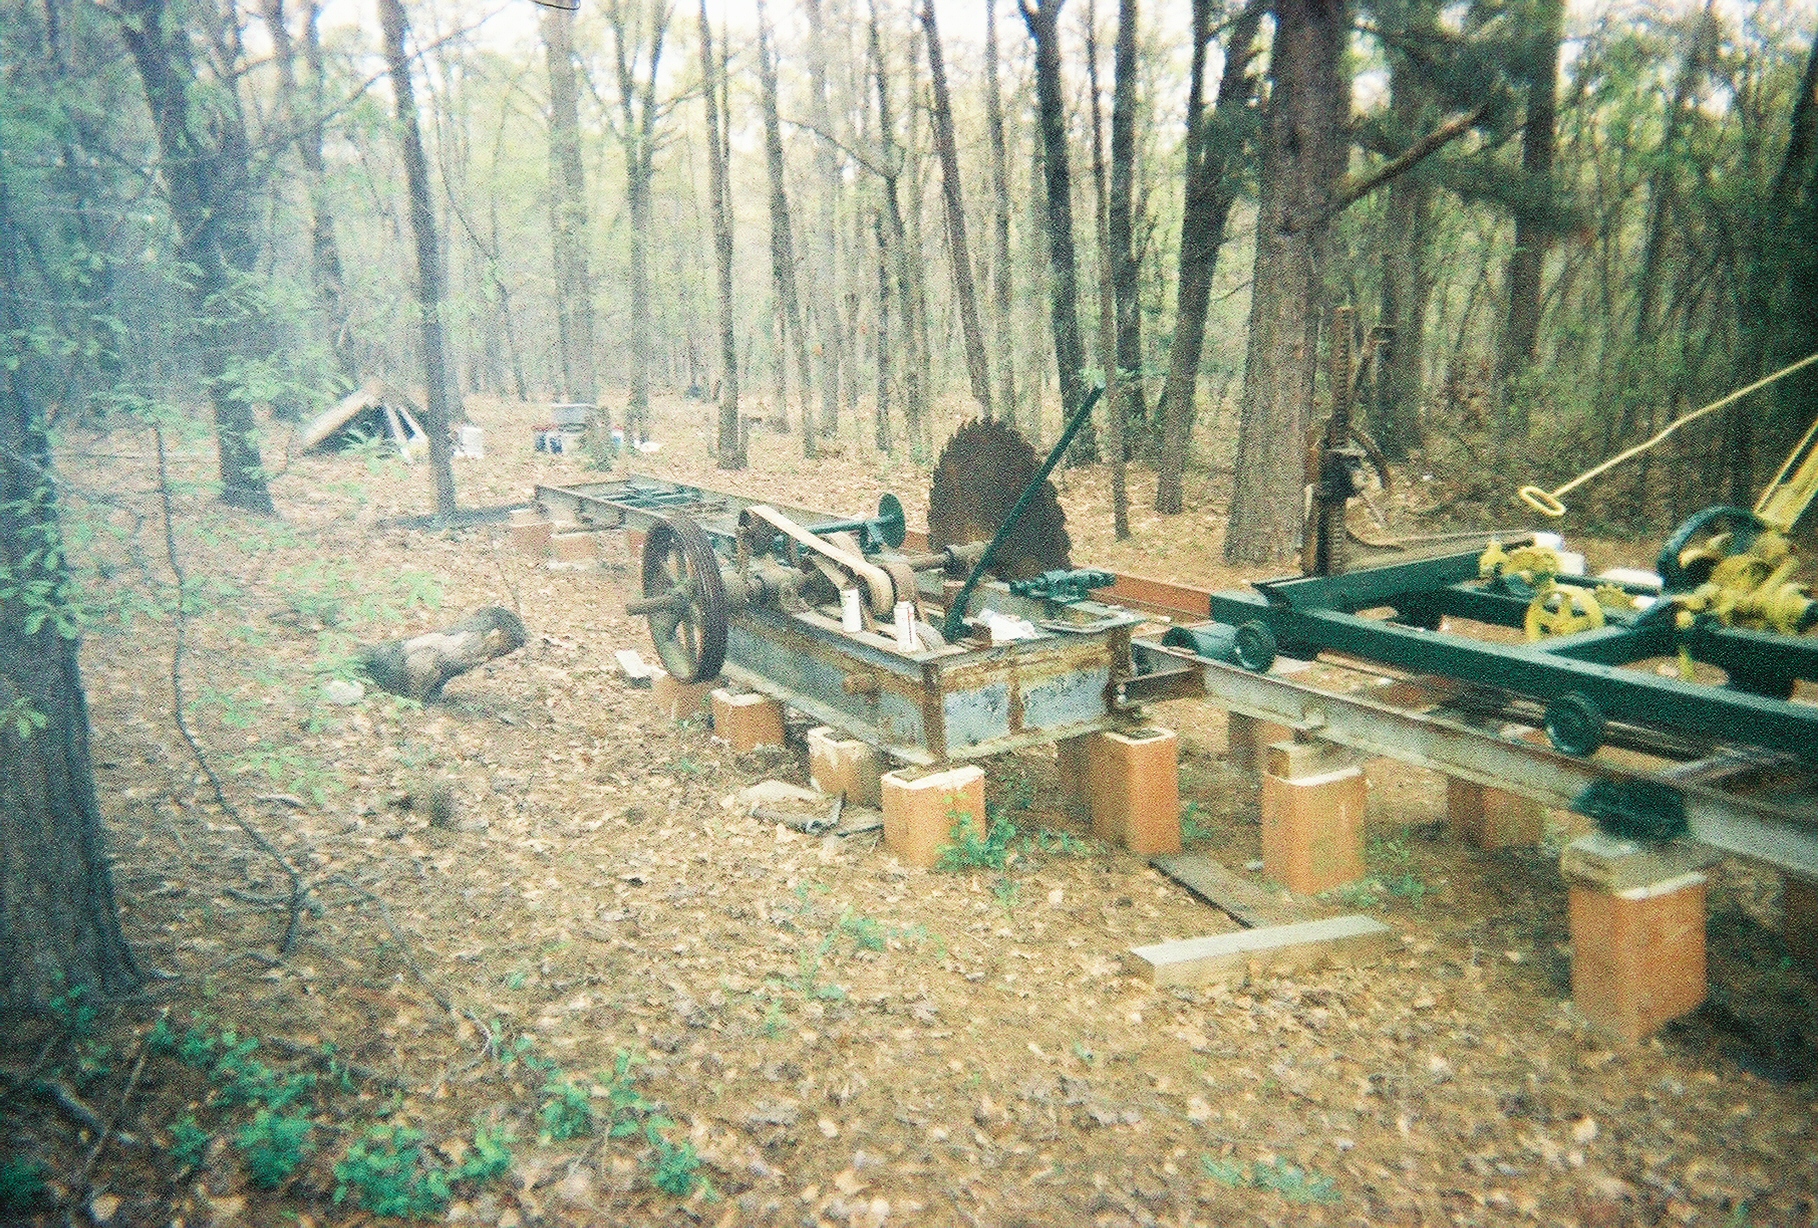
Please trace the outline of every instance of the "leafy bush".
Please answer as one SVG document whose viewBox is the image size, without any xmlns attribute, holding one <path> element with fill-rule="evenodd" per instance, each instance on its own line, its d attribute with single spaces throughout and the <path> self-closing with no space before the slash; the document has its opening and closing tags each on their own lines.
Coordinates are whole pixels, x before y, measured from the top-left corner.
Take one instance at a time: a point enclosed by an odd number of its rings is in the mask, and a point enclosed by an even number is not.
<svg viewBox="0 0 1818 1228">
<path fill-rule="evenodd" d="M 338 1205 L 351 1194 L 357 1203 L 376 1215 L 415 1218 L 439 1217 L 451 1197 L 449 1177 L 444 1170 L 425 1161 L 421 1132 L 400 1126 L 376 1125 L 349 1147 L 346 1157 L 333 1168 L 338 1184 L 332 1199 Z"/>
<path fill-rule="evenodd" d="M 1232 1188 L 1245 1187 L 1274 1191 L 1290 1202 L 1306 1205 L 1333 1205 L 1342 1200 L 1331 1178 L 1311 1173 L 1279 1158 L 1267 1162 L 1259 1161 L 1247 1165 L 1210 1156 L 1202 1156 L 1201 1169 L 1206 1176 Z"/>
<path fill-rule="evenodd" d="M 312 1139 L 313 1125 L 308 1116 L 300 1113 L 280 1115 L 269 1108 L 260 1108 L 252 1119 L 237 1133 L 236 1142 L 244 1155 L 252 1183 L 262 1188 L 274 1189 L 286 1182 L 315 1146 Z"/>
<path fill-rule="evenodd" d="M 589 1088 L 576 1083 L 565 1076 L 551 1073 L 542 1090 L 545 1099 L 539 1114 L 547 1137 L 557 1142 L 593 1134 L 596 1123 Z"/>
<path fill-rule="evenodd" d="M 31 1160 L 10 1157 L 0 1160 L 0 1211 L 17 1214 L 29 1213 L 49 1203 L 43 1166 Z"/>
<path fill-rule="evenodd" d="M 655 1145 L 655 1156 L 651 1177 L 654 1187 L 664 1193 L 679 1198 L 685 1198 L 692 1194 L 703 1179 L 698 1172 L 702 1162 L 691 1143 L 684 1143 L 678 1146 L 659 1139 Z"/>
<path fill-rule="evenodd" d="M 171 1127 L 172 1142 L 168 1152 L 182 1169 L 196 1168 L 202 1163 L 212 1139 L 211 1135 L 201 1128 L 194 1115 L 190 1113 Z"/>
<path fill-rule="evenodd" d="M 952 842 L 941 848 L 936 866 L 938 870 L 953 871 L 978 868 L 1002 871 L 1006 866 L 1017 831 L 1013 824 L 1000 816 L 994 819 L 988 818 L 985 830 L 981 832 L 971 814 L 954 810 L 949 816 L 953 821 Z"/>
</svg>

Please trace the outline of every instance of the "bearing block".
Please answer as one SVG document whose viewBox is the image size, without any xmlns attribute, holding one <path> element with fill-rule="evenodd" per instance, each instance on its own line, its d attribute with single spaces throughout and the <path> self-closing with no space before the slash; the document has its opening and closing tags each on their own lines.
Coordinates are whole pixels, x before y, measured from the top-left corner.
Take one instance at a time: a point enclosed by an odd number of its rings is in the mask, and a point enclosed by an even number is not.
<svg viewBox="0 0 1818 1228">
<path fill-rule="evenodd" d="M 1368 786 L 1362 767 L 1344 766 L 1302 775 L 1282 776 L 1267 772 L 1262 777 L 1261 804 L 1262 857 L 1265 876 L 1297 893 L 1313 894 L 1363 879 L 1364 817 Z M 1269 747 L 1269 754 L 1277 766 L 1295 770 L 1294 742 Z M 1323 760 L 1313 757 L 1312 766 L 1325 767 Z"/>
<path fill-rule="evenodd" d="M 1561 868 L 1569 886 L 1569 917 L 1572 948 L 1572 990 L 1575 1006 L 1587 1019 L 1631 1041 L 1646 1037 L 1668 1022 L 1694 1010 L 1706 998 L 1706 875 L 1699 869 L 1686 869 L 1707 857 L 1703 849 L 1673 845 L 1656 848 L 1595 833 L 1572 843 L 1561 856 Z"/>
<path fill-rule="evenodd" d="M 877 750 L 862 741 L 842 738 L 831 727 L 821 726 L 810 730 L 806 736 L 810 778 L 815 788 L 826 794 L 844 793 L 849 803 L 875 808 L 881 805 L 881 771 Z"/>
<path fill-rule="evenodd" d="M 735 694 L 722 688 L 711 691 L 715 736 L 728 742 L 735 751 L 744 752 L 763 746 L 783 746 L 785 737 L 783 704 L 769 697 L 756 693 Z"/>
<path fill-rule="evenodd" d="M 1178 737 L 1172 730 L 1152 727 L 1131 732 L 1102 731 L 1067 740 L 1057 747 L 1063 783 L 1090 814 L 1095 837 L 1123 846 L 1142 856 L 1180 851 Z"/>
<path fill-rule="evenodd" d="M 1544 831 L 1545 807 L 1538 802 L 1507 791 L 1453 778 L 1447 778 L 1447 831 L 1452 840 L 1488 850 L 1538 844 Z"/>
<path fill-rule="evenodd" d="M 885 846 L 905 863 L 931 869 L 939 859 L 941 847 L 951 843 L 954 825 L 963 817 L 968 817 L 982 838 L 987 821 L 984 794 L 984 772 L 974 764 L 920 775 L 895 770 L 880 777 Z"/>
</svg>

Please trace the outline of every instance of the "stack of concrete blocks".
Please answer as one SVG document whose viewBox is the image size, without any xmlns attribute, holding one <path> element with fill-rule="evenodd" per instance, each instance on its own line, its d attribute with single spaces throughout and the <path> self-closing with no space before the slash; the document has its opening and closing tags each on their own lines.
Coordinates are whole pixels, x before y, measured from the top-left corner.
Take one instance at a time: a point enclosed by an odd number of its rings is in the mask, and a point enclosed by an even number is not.
<svg viewBox="0 0 1818 1228">
<path fill-rule="evenodd" d="M 955 826 L 967 818 L 982 839 L 987 824 L 983 771 L 973 764 L 934 771 L 896 770 L 883 775 L 880 782 L 885 846 L 905 864 L 931 869 L 937 864 L 942 849 L 953 842 Z"/>
<path fill-rule="evenodd" d="M 785 740 L 784 708 L 781 703 L 767 696 L 753 693 L 736 693 L 723 688 L 711 690 L 711 703 L 715 737 L 724 740 L 737 752 L 747 752 L 763 747 L 782 747 Z"/>
<path fill-rule="evenodd" d="M 1706 868 L 1716 859 L 1713 851 L 1689 844 L 1645 845 L 1596 832 L 1573 842 L 1562 854 L 1561 867 L 1569 887 L 1573 1002 L 1585 1018 L 1627 1039 L 1638 1040 L 1697 1008 L 1706 996 Z"/>
<path fill-rule="evenodd" d="M 1364 878 L 1364 820 L 1368 794 L 1367 778 L 1350 751 L 1329 743 L 1286 739 L 1269 744 L 1263 753 L 1261 799 L 1261 843 L 1265 877 L 1300 894 L 1315 894 L 1356 882 Z"/>
<path fill-rule="evenodd" d="M 508 530 L 513 548 L 527 559 L 561 568 L 584 569 L 596 566 L 623 570 L 631 560 L 629 534 L 614 530 L 595 530 L 576 523 L 553 520 L 540 508 L 534 506 L 512 512 Z"/>
<path fill-rule="evenodd" d="M 1127 732 L 1103 731 L 1065 739 L 1056 744 L 1057 765 L 1063 791 L 1091 818 L 1093 834 L 1108 843 L 1122 846 L 1141 857 L 1181 851 L 1178 737 L 1174 732 L 1157 726 Z"/>
<path fill-rule="evenodd" d="M 877 809 L 882 807 L 882 776 L 879 756 L 876 749 L 859 740 L 843 738 L 832 727 L 820 726 L 809 730 L 806 738 L 811 783 L 820 792 L 831 795 L 843 793 L 849 804 Z"/>
</svg>

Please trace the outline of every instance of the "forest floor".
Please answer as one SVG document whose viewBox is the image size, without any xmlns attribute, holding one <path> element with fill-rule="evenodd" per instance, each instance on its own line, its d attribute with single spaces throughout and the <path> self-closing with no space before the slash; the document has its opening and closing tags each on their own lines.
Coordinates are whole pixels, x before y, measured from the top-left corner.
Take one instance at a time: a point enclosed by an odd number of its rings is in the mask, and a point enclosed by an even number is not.
<svg viewBox="0 0 1818 1228">
<path fill-rule="evenodd" d="M 1130 946 L 1237 928 L 1137 858 L 1099 845 L 1060 802 L 1051 750 L 989 761 L 990 805 L 1024 834 L 1005 873 L 905 869 L 871 837 L 811 839 L 737 813 L 725 800 L 758 780 L 808 783 L 801 748 L 737 755 L 698 720 L 671 722 L 614 670 L 614 649 L 650 650 L 644 622 L 624 615 L 625 569 L 559 570 L 513 552 L 502 523 L 437 533 L 387 526 L 430 505 L 427 473 L 368 455 L 293 457 L 273 486 L 280 519 L 229 516 L 198 486 L 213 464 L 201 441 L 177 452 L 175 542 L 189 577 L 184 680 L 191 722 L 239 817 L 221 810 L 171 717 L 172 595 L 150 438 L 67 440 L 73 539 L 106 563 L 83 653 L 96 769 L 124 926 L 149 979 L 141 999 L 95 1012 L 85 1001 L 0 1039 L 5 1069 L 40 1086 L 0 1109 L 0 1222 L 162 1225 L 371 1223 L 382 1210 L 477 1224 L 1215 1224 L 1799 1224 L 1818 1216 L 1818 1130 L 1808 1035 L 1818 994 L 1779 944 L 1777 878 L 1737 861 L 1714 870 L 1710 900 L 1711 1005 L 1639 1045 L 1607 1039 L 1572 1011 L 1560 847 L 1574 821 L 1557 814 L 1541 847 L 1484 854 L 1444 841 L 1441 778 L 1372 764 L 1366 884 L 1329 903 L 1393 926 L 1396 948 L 1374 965 L 1159 992 L 1125 966 Z M 804 463 L 797 440 L 758 431 L 746 472 L 713 469 L 707 406 L 662 403 L 644 471 L 837 512 L 862 513 L 895 489 L 920 523 L 928 470 L 861 451 Z M 1211 587 L 1244 581 L 1219 561 L 1226 477 L 1193 475 L 1184 517 L 1148 513 L 1154 474 L 1132 470 L 1133 540 L 1111 542 L 1105 470 L 1062 473 L 1076 562 Z M 434 628 L 487 604 L 519 611 L 529 646 L 461 678 L 427 708 L 375 692 L 344 706 L 324 696 L 358 644 Z M 1171 702 L 1153 715 L 1182 734 L 1181 785 L 1193 844 L 1241 875 L 1259 854 L 1256 781 L 1226 766 L 1223 716 L 1205 704 Z M 589 481 L 585 459 L 532 452 L 536 407 L 472 401 L 488 455 L 456 466 L 464 506 L 522 504 L 533 484 Z M 279 959 L 290 879 L 244 835 L 241 822 L 266 836 L 309 887 L 293 950 Z M 1593 563 L 1645 560 L 1651 549 L 1596 543 Z M 453 814 L 427 803 L 446 784 Z"/>
</svg>

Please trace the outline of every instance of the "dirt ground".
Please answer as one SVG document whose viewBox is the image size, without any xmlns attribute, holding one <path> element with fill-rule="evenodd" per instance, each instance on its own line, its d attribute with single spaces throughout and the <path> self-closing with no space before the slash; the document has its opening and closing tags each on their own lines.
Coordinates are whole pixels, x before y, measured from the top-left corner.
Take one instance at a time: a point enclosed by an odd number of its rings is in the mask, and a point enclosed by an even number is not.
<svg viewBox="0 0 1818 1228">
<path fill-rule="evenodd" d="M 175 540 L 191 581 L 184 678 L 193 726 L 241 819 L 269 839 L 310 888 L 293 951 L 276 956 L 289 914 L 287 874 L 220 807 L 172 721 L 170 587 L 149 437 L 72 438 L 65 461 L 87 550 L 107 561 L 84 654 L 97 772 L 126 932 L 151 980 L 126 1006 L 15 1029 L 0 1045 L 10 1078 L 0 1140 L 11 1173 L 43 1173 L 37 1205 L 15 1198 L 17 1223 L 356 1224 L 377 1219 L 349 1165 L 378 1124 L 422 1132 L 408 1166 L 451 1178 L 421 1209 L 453 1223 L 766 1225 L 1803 1224 L 1818 1216 L 1809 979 L 1783 955 L 1776 876 L 1732 861 L 1714 871 L 1710 911 L 1711 1005 L 1640 1045 L 1609 1040 L 1573 1013 L 1559 848 L 1572 820 L 1560 815 L 1541 848 L 1482 854 L 1444 841 L 1443 780 L 1390 765 L 1371 765 L 1367 884 L 1330 904 L 1385 920 L 1400 943 L 1374 966 L 1157 992 L 1124 965 L 1131 945 L 1235 930 L 1236 924 L 1125 852 L 1103 849 L 1059 802 L 1052 751 L 988 762 L 991 808 L 1023 832 L 1005 872 L 904 869 L 870 837 L 811 839 L 733 812 L 722 801 L 759 779 L 807 783 L 802 749 L 736 755 L 699 721 L 671 722 L 614 670 L 614 649 L 651 650 L 622 569 L 557 570 L 513 553 L 501 523 L 435 533 L 385 526 L 429 507 L 428 476 L 374 455 L 293 457 L 274 487 L 280 521 L 228 517 L 193 486 L 179 488 Z M 796 440 L 758 431 L 747 472 L 714 470 L 706 407 L 663 403 L 644 471 L 835 512 L 864 512 L 894 489 L 920 522 L 928 471 L 861 451 L 804 463 Z M 1195 474 L 1182 518 L 1136 511 L 1131 542 L 1110 541 L 1106 472 L 1086 468 L 1059 480 L 1079 563 L 1216 587 L 1243 580 L 1219 562 L 1224 484 Z M 488 604 L 520 612 L 530 645 L 451 684 L 446 701 L 421 708 L 374 692 L 343 706 L 324 696 L 358 644 L 435 627 Z M 1153 714 L 1182 733 L 1182 795 L 1195 844 L 1241 875 L 1259 854 L 1255 782 L 1225 765 L 1222 715 L 1182 701 Z M 533 484 L 589 480 L 585 460 L 531 452 L 535 407 L 472 401 L 489 454 L 456 464 L 465 506 L 520 504 Z M 243 1135 L 273 1091 L 236 1091 L 218 1054 L 251 1037 L 272 1077 L 317 1076 L 286 1111 L 309 1122 L 297 1164 L 259 1178 Z M 510 1170 L 482 1181 L 453 1171 L 474 1155 L 476 1130 L 512 1140 Z M 178 478 L 205 478 L 212 458 L 200 444 L 177 455 Z M 592 1109 L 594 1132 L 562 1140 L 560 1124 Z M 1133 506 L 1145 510 L 1155 478 L 1132 471 Z"/>
</svg>

